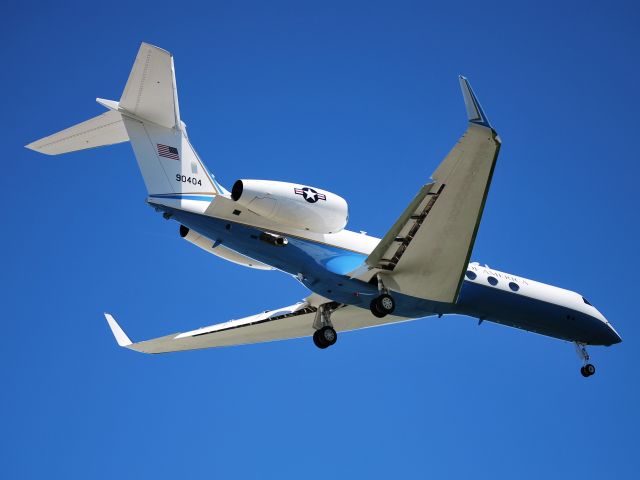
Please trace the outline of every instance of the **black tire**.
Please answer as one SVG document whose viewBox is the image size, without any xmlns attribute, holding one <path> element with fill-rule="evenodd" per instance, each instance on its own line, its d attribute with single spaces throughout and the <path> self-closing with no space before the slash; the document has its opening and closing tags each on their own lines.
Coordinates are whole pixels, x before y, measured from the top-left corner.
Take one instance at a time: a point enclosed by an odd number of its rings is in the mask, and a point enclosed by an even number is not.
<svg viewBox="0 0 640 480">
<path fill-rule="evenodd" d="M 325 326 L 313 333 L 313 339 L 314 343 L 318 348 L 323 349 L 335 344 L 337 340 L 337 335 L 336 330 L 329 326 Z"/>
<path fill-rule="evenodd" d="M 586 372 L 585 367 L 586 366 L 582 366 L 580 369 L 580 371 L 583 377 L 585 377 L 585 378 L 589 376 L 590 375 Z"/>
<path fill-rule="evenodd" d="M 591 364 L 588 364 L 583 367 L 587 375 L 587 376 L 591 376 L 595 374 L 595 366 Z"/>
<path fill-rule="evenodd" d="M 372 301 L 371 306 L 371 310 L 375 317 L 381 318 L 389 314 L 393 313 L 395 306 L 395 302 L 393 298 L 388 294 L 382 294 L 377 297 Z"/>
<path fill-rule="evenodd" d="M 377 298 L 375 298 L 371 301 L 370 306 L 371 313 L 378 318 L 382 318 L 386 316 L 386 313 L 383 312 L 379 310 L 377 303 Z"/>
<path fill-rule="evenodd" d="M 320 330 L 316 330 L 313 335 L 313 341 L 316 346 L 320 349 L 324 349 L 328 347 L 329 345 L 324 343 L 322 339 L 319 334 Z"/>
</svg>

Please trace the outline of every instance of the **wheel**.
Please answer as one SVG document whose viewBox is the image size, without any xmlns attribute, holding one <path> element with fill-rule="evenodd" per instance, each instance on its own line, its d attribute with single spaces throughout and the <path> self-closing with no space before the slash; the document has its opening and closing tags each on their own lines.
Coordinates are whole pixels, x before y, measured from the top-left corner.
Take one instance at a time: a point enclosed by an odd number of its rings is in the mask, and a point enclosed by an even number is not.
<svg viewBox="0 0 640 480">
<path fill-rule="evenodd" d="M 584 378 L 585 377 L 589 377 L 595 374 L 595 369 L 594 365 L 590 364 L 587 364 L 582 367 L 581 367 L 580 371 Z"/>
<path fill-rule="evenodd" d="M 326 326 L 320 329 L 320 336 L 327 345 L 331 346 L 335 344 L 337 340 L 337 333 L 333 327 L 329 326 Z"/>
<path fill-rule="evenodd" d="M 395 302 L 391 296 L 387 294 L 384 294 L 378 297 L 378 306 L 379 310 L 387 314 L 393 313 L 395 306 Z"/>
<path fill-rule="evenodd" d="M 395 302 L 391 296 L 387 294 L 382 294 L 374 299 L 371 303 L 370 307 L 373 315 L 379 318 L 381 318 L 393 312 L 395 308 Z"/>
<path fill-rule="evenodd" d="M 319 334 L 320 334 L 320 330 L 316 330 L 313 335 L 313 341 L 317 348 L 324 349 L 329 346 L 328 344 L 324 343 Z"/>
<path fill-rule="evenodd" d="M 313 333 L 313 339 L 314 343 L 319 349 L 324 349 L 336 343 L 337 339 L 337 333 L 331 326 L 325 326 Z"/>
</svg>

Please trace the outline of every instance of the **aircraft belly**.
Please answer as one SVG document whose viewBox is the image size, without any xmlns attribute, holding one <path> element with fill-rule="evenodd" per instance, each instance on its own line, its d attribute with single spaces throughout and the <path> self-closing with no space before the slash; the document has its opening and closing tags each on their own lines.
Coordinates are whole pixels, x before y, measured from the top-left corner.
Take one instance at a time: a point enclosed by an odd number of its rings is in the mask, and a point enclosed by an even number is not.
<svg viewBox="0 0 640 480">
<path fill-rule="evenodd" d="M 235 251 L 297 277 L 311 291 L 337 302 L 368 309 L 373 298 L 378 295 L 377 286 L 345 275 L 365 259 L 365 255 L 348 251 L 334 246 L 289 236 L 287 245 L 277 246 L 259 239 L 262 230 L 230 221 L 163 207 L 180 223 Z M 598 319 L 562 306 L 468 281 L 464 281 L 457 304 L 453 304 L 431 301 L 392 291 L 396 304 L 394 315 L 405 318 L 418 318 L 436 314 L 458 313 L 562 339 L 590 344 L 608 344 L 610 334 L 606 325 Z"/>
<path fill-rule="evenodd" d="M 263 230 L 222 219 L 205 216 L 164 206 L 158 206 L 172 215 L 175 220 L 220 244 L 253 259 L 295 276 L 310 290 L 334 301 L 363 308 L 368 310 L 372 299 L 378 295 L 377 286 L 346 276 L 355 268 L 364 262 L 366 255 L 346 250 L 333 246 L 287 235 L 288 243 L 280 247 L 259 239 Z M 395 315 L 405 318 L 418 318 L 439 313 L 449 313 L 451 304 L 442 304 L 393 292 L 396 303 Z"/>
</svg>

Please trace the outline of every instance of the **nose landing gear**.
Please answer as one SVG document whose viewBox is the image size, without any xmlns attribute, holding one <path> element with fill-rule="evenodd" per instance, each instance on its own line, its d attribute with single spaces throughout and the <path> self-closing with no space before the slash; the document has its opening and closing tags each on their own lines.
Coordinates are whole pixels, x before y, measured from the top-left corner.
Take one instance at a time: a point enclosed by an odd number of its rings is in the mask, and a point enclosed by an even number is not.
<svg viewBox="0 0 640 480">
<path fill-rule="evenodd" d="M 590 357 L 586 349 L 585 344 L 577 342 L 575 342 L 577 352 L 579 356 L 583 362 L 583 366 L 579 369 L 583 377 L 589 377 L 594 375 L 596 370 L 593 364 L 589 363 Z"/>
<path fill-rule="evenodd" d="M 594 374 L 595 374 L 595 369 L 594 365 L 590 364 L 585 364 L 587 365 L 582 366 L 580 370 L 582 375 L 585 377 L 588 377 Z"/>
</svg>

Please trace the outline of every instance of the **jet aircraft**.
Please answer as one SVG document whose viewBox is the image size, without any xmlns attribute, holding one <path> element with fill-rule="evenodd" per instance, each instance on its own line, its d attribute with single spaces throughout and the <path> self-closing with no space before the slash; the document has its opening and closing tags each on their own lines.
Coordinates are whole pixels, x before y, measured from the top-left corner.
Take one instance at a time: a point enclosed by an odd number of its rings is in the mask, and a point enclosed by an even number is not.
<svg viewBox="0 0 640 480">
<path fill-rule="evenodd" d="M 586 350 L 586 345 L 614 345 L 622 339 L 603 315 L 581 294 L 469 262 L 502 141 L 485 114 L 466 77 L 459 77 L 468 120 L 466 131 L 381 239 L 345 229 L 348 218 L 348 202 L 332 192 L 303 184 L 251 179 L 238 179 L 228 191 L 217 181 L 193 148 L 180 114 L 173 59 L 168 51 L 142 42 L 120 100 L 96 99 L 108 112 L 27 145 L 31 150 L 53 155 L 130 141 L 147 190 L 147 203 L 167 219 L 178 221 L 180 237 L 214 255 L 250 268 L 285 272 L 307 287 L 311 294 L 298 303 L 243 318 L 140 342 L 132 342 L 110 313 L 104 314 L 119 346 L 140 352 L 159 353 L 235 345 L 311 336 L 316 346 L 322 350 L 335 344 L 340 332 L 435 316 L 461 314 L 573 342 L 582 361 L 581 374 L 586 377 L 596 373 Z"/>
</svg>

